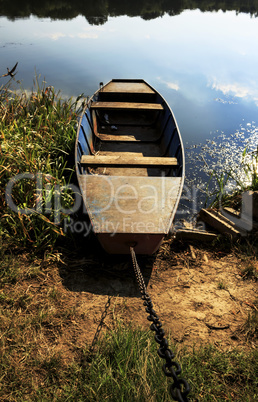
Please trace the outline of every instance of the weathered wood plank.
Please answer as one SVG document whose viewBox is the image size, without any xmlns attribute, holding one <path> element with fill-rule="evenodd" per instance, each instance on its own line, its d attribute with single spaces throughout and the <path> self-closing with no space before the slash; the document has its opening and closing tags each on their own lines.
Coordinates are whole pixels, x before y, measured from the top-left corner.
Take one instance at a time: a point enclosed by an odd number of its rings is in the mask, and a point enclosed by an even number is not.
<svg viewBox="0 0 258 402">
<path fill-rule="evenodd" d="M 246 232 L 237 228 L 234 224 L 234 223 L 229 220 L 222 215 L 222 214 L 217 211 L 213 210 L 208 210 L 202 209 L 199 214 L 199 216 L 198 220 L 205 222 L 212 227 L 221 233 L 227 234 L 231 235 L 233 239 L 234 239 L 240 236 L 246 235 Z"/>
<path fill-rule="evenodd" d="M 118 109 L 123 110 L 154 110 L 158 111 L 163 110 L 163 106 L 161 104 L 151 103 L 147 103 L 127 102 L 92 102 L 91 107 L 91 109 L 95 110 L 98 109 L 111 109 L 116 110 Z"/>
<path fill-rule="evenodd" d="M 155 94 L 155 90 L 154 92 L 146 83 L 142 82 L 110 82 L 109 84 L 104 87 L 103 86 L 102 92 L 111 93 L 138 93 Z"/>
<path fill-rule="evenodd" d="M 186 240 L 199 241 L 208 242 L 212 241 L 217 238 L 217 234 L 209 232 L 196 230 L 186 229 L 179 229 L 176 233 L 176 238 L 181 240 L 188 239 Z"/>
<path fill-rule="evenodd" d="M 159 144 L 153 143 L 147 143 L 143 144 L 139 142 L 126 143 L 124 142 L 107 142 L 101 145 L 101 146 L 97 155 L 102 156 L 119 157 L 120 155 L 122 159 L 135 158 L 141 157 L 141 158 L 149 156 L 150 157 L 162 157 L 162 152 L 161 148 Z"/>
<path fill-rule="evenodd" d="M 138 136 L 138 138 L 134 135 L 128 135 L 110 134 L 106 134 L 101 133 L 97 134 L 101 141 L 108 142 L 106 141 L 115 142 L 119 141 L 126 142 L 153 142 L 153 140 L 146 139 L 146 136 Z"/>
<path fill-rule="evenodd" d="M 231 216 L 228 218 L 234 220 L 234 223 L 238 229 L 239 226 L 241 229 L 241 224 L 245 229 L 245 225 L 247 227 L 251 225 L 251 229 L 246 229 L 249 230 L 253 229 L 257 230 L 258 228 L 258 224 L 255 220 L 254 213 L 252 217 L 251 217 L 247 215 L 244 215 L 243 210 L 241 215 L 241 212 L 237 211 L 234 208 L 228 207 L 223 207 L 222 211 L 221 211 L 224 216 L 225 212 Z"/>
<path fill-rule="evenodd" d="M 258 220 L 258 191 L 253 191 L 249 190 L 246 194 L 247 198 L 246 199 L 247 205 L 248 203 L 248 198 L 251 200 L 249 202 L 252 206 L 252 212 L 251 214 L 254 219 Z M 250 216 L 250 212 L 247 210 L 244 211 L 247 216 Z M 246 206 L 245 209 L 247 209 Z M 244 208 L 244 205 L 243 206 Z"/>
<path fill-rule="evenodd" d="M 126 155 L 122 156 L 90 155 L 82 155 L 81 160 L 81 165 L 96 166 L 135 166 L 148 167 L 153 166 L 158 167 L 156 166 L 164 167 L 177 166 L 178 162 L 177 163 L 177 158 L 171 157 L 143 157 L 137 156 L 135 157 Z"/>
<path fill-rule="evenodd" d="M 99 125 L 97 136 L 103 141 L 118 141 L 131 142 L 129 141 L 136 142 L 154 142 L 160 140 L 161 134 L 156 128 L 148 127 L 137 126 L 132 128 L 131 126 L 120 126 L 122 125 L 107 126 Z"/>
<path fill-rule="evenodd" d="M 169 231 L 176 210 L 182 182 L 182 178 L 177 177 L 173 178 L 169 177 L 126 177 L 112 176 L 90 175 L 80 175 L 79 180 L 82 191 L 83 198 L 95 233 L 144 233 L 148 234 L 165 233 Z"/>
</svg>

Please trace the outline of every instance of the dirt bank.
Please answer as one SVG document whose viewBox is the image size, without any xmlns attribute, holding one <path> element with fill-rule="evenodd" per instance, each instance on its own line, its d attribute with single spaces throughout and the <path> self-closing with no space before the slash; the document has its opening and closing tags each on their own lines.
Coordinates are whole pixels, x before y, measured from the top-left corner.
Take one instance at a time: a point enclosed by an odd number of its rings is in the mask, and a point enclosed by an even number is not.
<svg viewBox="0 0 258 402">
<path fill-rule="evenodd" d="M 255 258 L 237 256 L 236 252 L 227 252 L 215 250 L 212 246 L 189 245 L 168 240 L 163 243 L 157 256 L 145 258 L 138 258 L 154 307 L 162 322 L 165 330 L 175 341 L 188 345 L 211 342 L 224 347 L 254 347 L 256 341 L 254 336 L 250 336 L 250 341 L 247 345 L 245 333 L 249 330 L 243 327 L 248 317 L 257 307 L 257 282 L 253 278 L 247 279 L 243 270 L 250 266 L 256 270 L 258 265 Z M 92 341 L 109 296 L 111 296 L 110 305 L 108 309 L 103 328 L 112 328 L 112 323 L 118 319 L 148 328 L 149 324 L 134 276 L 130 257 L 98 257 L 93 261 L 92 257 L 67 261 L 56 273 L 55 278 L 66 302 L 72 306 L 76 306 L 77 313 L 72 326 L 68 328 L 63 335 L 64 342 L 67 343 L 70 338 L 76 339 L 77 347 Z"/>
</svg>

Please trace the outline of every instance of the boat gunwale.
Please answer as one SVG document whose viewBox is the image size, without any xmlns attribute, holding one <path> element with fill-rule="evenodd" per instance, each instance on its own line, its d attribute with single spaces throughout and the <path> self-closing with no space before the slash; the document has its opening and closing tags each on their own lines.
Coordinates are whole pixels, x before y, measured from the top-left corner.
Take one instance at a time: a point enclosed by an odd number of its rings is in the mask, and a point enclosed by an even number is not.
<svg viewBox="0 0 258 402">
<path fill-rule="evenodd" d="M 173 222 L 175 214 L 177 210 L 180 200 L 183 188 L 185 176 L 185 158 L 183 142 L 179 128 L 173 112 L 170 106 L 165 99 L 159 92 L 143 79 L 120 79 L 112 79 L 103 86 L 107 87 L 111 82 L 138 82 L 146 84 L 164 103 L 164 108 L 172 118 L 176 129 L 180 147 L 181 153 L 181 164 L 180 162 L 181 170 L 180 175 L 174 177 L 181 178 L 179 187 L 178 188 L 178 195 L 174 205 L 170 212 L 168 219 L 168 226 L 169 228 L 167 232 L 164 232 L 164 235 L 167 234 Z M 91 214 L 89 208 L 86 195 L 84 192 L 80 182 L 81 182 L 80 177 L 86 176 L 91 173 L 79 173 L 79 164 L 82 168 L 82 166 L 78 157 L 79 136 L 81 127 L 82 125 L 82 121 L 87 112 L 88 109 L 91 114 L 91 105 L 101 91 L 103 87 L 99 87 L 95 92 L 88 100 L 82 111 L 80 118 L 78 122 L 78 126 L 76 135 L 75 150 L 75 168 L 80 188 L 87 212 L 91 220 L 92 220 Z M 97 138 L 101 140 L 97 134 L 92 130 L 92 136 Z M 122 178 L 126 179 L 127 175 Z M 95 177 L 101 177 L 99 175 Z M 149 179 L 146 176 L 145 179 Z M 95 233 L 100 235 L 101 233 Z M 160 138 L 163 136 L 161 134 Z M 120 177 L 115 175 L 114 175 L 116 177 Z"/>
</svg>

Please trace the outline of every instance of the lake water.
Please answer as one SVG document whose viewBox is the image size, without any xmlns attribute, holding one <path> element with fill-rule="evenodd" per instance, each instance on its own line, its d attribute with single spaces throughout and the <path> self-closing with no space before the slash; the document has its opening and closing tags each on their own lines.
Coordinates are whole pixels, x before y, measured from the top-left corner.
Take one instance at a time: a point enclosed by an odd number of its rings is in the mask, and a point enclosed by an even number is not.
<svg viewBox="0 0 258 402">
<path fill-rule="evenodd" d="M 185 144 L 188 167 L 186 172 L 188 182 L 204 176 L 199 173 L 200 161 L 197 170 L 193 158 L 201 152 L 208 152 L 210 159 L 209 144 L 213 144 L 213 153 L 221 154 L 221 149 L 214 147 L 214 143 L 221 143 L 226 154 L 226 159 L 217 159 L 222 166 L 238 150 L 250 139 L 254 148 L 257 143 L 258 80 L 258 25 L 257 10 L 248 10 L 244 13 L 232 9 L 232 2 L 228 2 L 230 11 L 206 11 L 182 9 L 167 12 L 163 10 L 149 11 L 137 16 L 137 6 L 132 12 L 124 4 L 122 10 L 115 7 L 115 2 L 106 2 L 111 8 L 106 13 L 92 5 L 88 13 L 78 9 L 77 3 L 64 9 L 42 10 L 35 12 L 24 6 L 22 11 L 16 10 L 15 5 L 0 16 L 0 73 L 3 74 L 18 61 L 16 80 L 21 80 L 23 88 L 31 90 L 35 72 L 50 85 L 61 91 L 63 96 L 91 95 L 98 87 L 100 81 L 106 82 L 113 78 L 143 78 L 159 91 L 165 98 L 173 110 Z M 4 83 L 7 78 L 1 78 L 0 84 Z M 142 0 L 139 4 L 146 3 Z M 96 7 L 100 4 L 96 1 Z"/>
</svg>

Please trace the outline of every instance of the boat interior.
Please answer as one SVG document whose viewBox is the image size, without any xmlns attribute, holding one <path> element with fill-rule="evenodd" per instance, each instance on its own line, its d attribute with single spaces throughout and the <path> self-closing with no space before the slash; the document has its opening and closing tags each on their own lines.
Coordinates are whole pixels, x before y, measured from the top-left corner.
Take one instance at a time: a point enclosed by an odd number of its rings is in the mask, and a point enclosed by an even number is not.
<svg viewBox="0 0 258 402">
<path fill-rule="evenodd" d="M 78 169 L 80 174 L 90 174 L 120 176 L 170 176 L 178 177 L 182 176 L 182 170 L 183 160 L 180 135 L 172 113 L 163 98 L 143 80 L 113 80 L 104 86 L 92 97 L 81 118 L 77 150 Z"/>
</svg>

